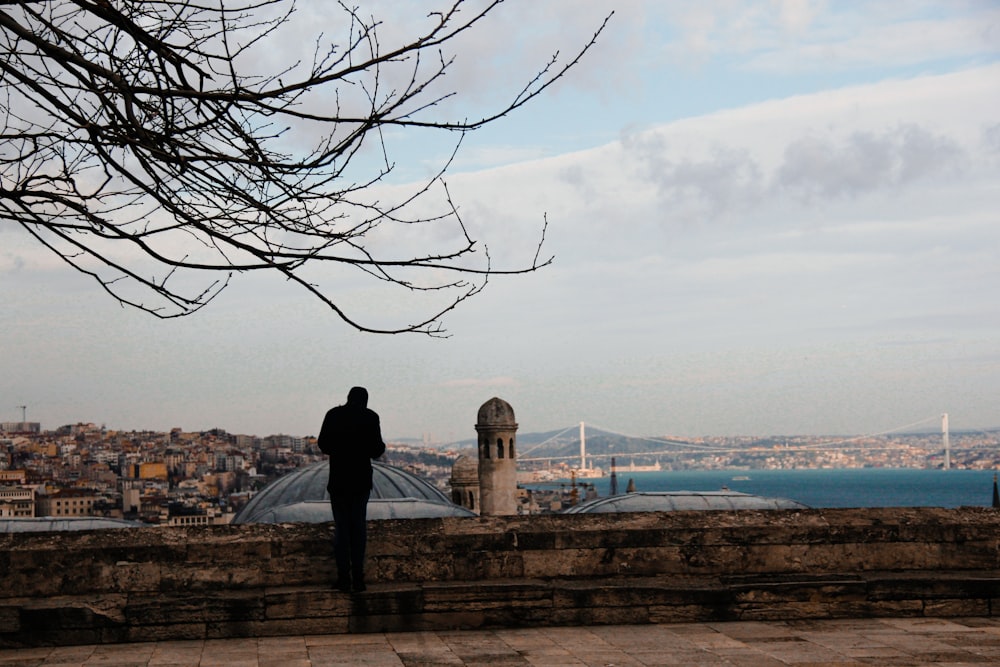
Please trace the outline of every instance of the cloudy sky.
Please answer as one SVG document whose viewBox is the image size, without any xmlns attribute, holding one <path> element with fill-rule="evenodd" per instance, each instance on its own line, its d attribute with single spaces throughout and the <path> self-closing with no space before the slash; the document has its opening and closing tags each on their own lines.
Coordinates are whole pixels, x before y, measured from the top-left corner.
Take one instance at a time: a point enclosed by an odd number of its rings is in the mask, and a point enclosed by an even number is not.
<svg viewBox="0 0 1000 667">
<path fill-rule="evenodd" d="M 360 334 L 277 278 L 242 278 L 207 308 L 187 318 L 164 321 L 121 307 L 92 282 L 46 257 L 21 231 L 0 220 L 0 421 L 20 421 L 22 407 L 46 429 L 85 420 L 121 429 L 222 428 L 233 433 L 315 435 L 325 410 L 343 401 L 350 385 L 366 385 L 388 438 L 421 437 L 443 443 L 473 436 L 476 411 L 492 395 L 511 402 L 523 433 L 557 429 L 584 422 L 633 435 L 874 434 L 917 423 L 932 428 L 949 412 L 952 430 L 1000 427 L 1000 7 L 994 2 L 672 2 L 552 0 L 544 3 L 513 1 L 501 8 L 487 31 L 462 44 L 450 83 L 463 88 L 470 108 L 498 100 L 558 48 L 567 52 L 584 42 L 613 8 L 615 13 L 596 47 L 557 88 L 518 113 L 466 138 L 447 182 L 465 220 L 498 261 L 529 261 L 546 217 L 545 249 L 556 260 L 538 273 L 492 280 L 485 291 L 445 318 L 449 339 Z M 432 172 L 451 146 L 438 138 L 399 138 L 394 187 Z M 341 299 L 371 319 L 407 321 L 414 304 L 366 285 L 346 282 Z M 385 3 L 386 30 L 406 30 L 401 3 Z M 322 3 L 302 0 L 310 26 L 322 20 Z"/>
</svg>

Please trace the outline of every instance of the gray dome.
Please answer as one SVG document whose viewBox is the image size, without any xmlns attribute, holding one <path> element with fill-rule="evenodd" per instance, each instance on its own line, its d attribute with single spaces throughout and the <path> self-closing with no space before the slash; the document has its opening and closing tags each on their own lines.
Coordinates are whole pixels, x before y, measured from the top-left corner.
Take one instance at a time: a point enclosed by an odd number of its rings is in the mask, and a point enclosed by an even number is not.
<svg viewBox="0 0 1000 667">
<path fill-rule="evenodd" d="M 509 403 L 497 397 L 493 397 L 481 406 L 478 412 L 477 421 L 477 426 L 508 426 L 512 427 L 516 426 L 514 412 Z"/>
<path fill-rule="evenodd" d="M 792 500 L 781 498 L 769 498 L 725 490 L 711 492 L 691 492 L 687 491 L 667 492 L 638 492 L 598 498 L 583 502 L 566 510 L 565 513 L 604 513 L 700 510 L 747 510 L 807 509 L 807 506 Z"/>
<path fill-rule="evenodd" d="M 148 524 L 120 519 L 99 517 L 26 517 L 22 518 L 10 518 L 0 519 L 0 533 L 66 531 L 99 530 L 117 528 L 131 528 L 147 526 Z"/>
<path fill-rule="evenodd" d="M 324 460 L 293 471 L 274 481 L 254 496 L 234 517 L 232 523 L 328 522 L 332 520 L 327 484 L 329 473 L 329 461 Z M 442 516 L 441 512 L 449 510 L 451 516 L 469 516 L 473 514 L 452 503 L 444 493 L 425 480 L 404 470 L 383 463 L 373 462 L 373 489 L 370 496 L 368 519 L 397 518 L 390 516 L 376 516 L 380 514 L 390 515 L 392 510 L 376 509 L 381 506 L 373 501 L 383 500 L 387 501 L 412 500 L 421 501 L 418 505 L 410 504 L 402 512 L 411 512 L 410 518 L 421 516 Z M 417 514 L 421 509 L 427 514 Z"/>
<path fill-rule="evenodd" d="M 408 498 L 396 498 L 392 499 L 372 499 L 368 502 L 366 519 L 371 520 L 429 518 L 460 516 L 476 517 L 475 513 L 453 504 L 424 499 Z M 324 523 L 333 521 L 332 510 L 329 501 L 308 500 L 289 504 L 262 508 L 250 518 L 242 523 Z"/>
</svg>

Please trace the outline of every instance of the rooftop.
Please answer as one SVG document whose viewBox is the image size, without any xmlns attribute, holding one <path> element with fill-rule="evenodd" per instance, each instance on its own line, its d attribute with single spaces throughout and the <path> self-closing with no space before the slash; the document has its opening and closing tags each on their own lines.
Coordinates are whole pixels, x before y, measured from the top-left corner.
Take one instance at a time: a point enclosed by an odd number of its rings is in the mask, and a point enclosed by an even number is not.
<svg viewBox="0 0 1000 667">
<path fill-rule="evenodd" d="M 763 497 L 727 490 L 722 491 L 702 492 L 681 491 L 671 492 L 636 492 L 591 499 L 568 509 L 565 513 L 603 513 L 702 510 L 752 510 L 805 509 L 805 505 L 789 499 Z"/>
</svg>

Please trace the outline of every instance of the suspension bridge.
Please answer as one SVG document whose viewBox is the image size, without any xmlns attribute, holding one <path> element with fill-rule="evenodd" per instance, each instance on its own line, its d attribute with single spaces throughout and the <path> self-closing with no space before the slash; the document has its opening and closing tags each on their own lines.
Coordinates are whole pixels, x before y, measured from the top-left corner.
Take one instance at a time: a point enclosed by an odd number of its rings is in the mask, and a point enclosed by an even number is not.
<svg viewBox="0 0 1000 667">
<path fill-rule="evenodd" d="M 874 444 L 872 440 L 913 429 L 940 420 L 941 428 L 941 446 L 944 452 L 944 469 L 951 468 L 951 451 L 948 414 L 944 413 L 878 432 L 808 443 L 786 443 L 777 447 L 773 442 L 766 445 L 749 445 L 738 447 L 727 444 L 713 444 L 685 438 L 640 436 L 593 424 L 588 425 L 602 434 L 609 434 L 626 438 L 632 441 L 642 441 L 650 443 L 650 449 L 641 451 L 588 453 L 586 449 L 587 423 L 583 422 L 566 428 L 550 436 L 543 441 L 522 449 L 518 456 L 518 461 L 531 462 L 579 461 L 578 471 L 585 473 L 592 470 L 593 461 L 621 457 L 637 456 L 646 457 L 669 455 L 693 455 L 765 452 L 771 453 L 780 452 L 787 453 L 823 450 L 856 450 L 873 451 L 899 449 L 903 448 L 903 444 Z M 579 453 L 554 456 L 531 456 L 532 453 L 556 442 L 565 447 L 565 435 L 576 430 L 578 435 L 571 436 L 570 444 L 579 444 Z"/>
</svg>

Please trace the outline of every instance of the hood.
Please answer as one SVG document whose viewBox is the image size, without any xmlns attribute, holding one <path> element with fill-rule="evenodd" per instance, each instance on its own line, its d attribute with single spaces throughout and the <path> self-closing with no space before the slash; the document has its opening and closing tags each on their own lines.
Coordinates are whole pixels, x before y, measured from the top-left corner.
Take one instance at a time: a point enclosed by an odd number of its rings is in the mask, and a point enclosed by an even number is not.
<svg viewBox="0 0 1000 667">
<path fill-rule="evenodd" d="M 350 389 L 347 399 L 347 406 L 366 408 L 367 407 L 368 397 L 368 393 L 366 389 L 362 387 L 354 387 Z"/>
</svg>

